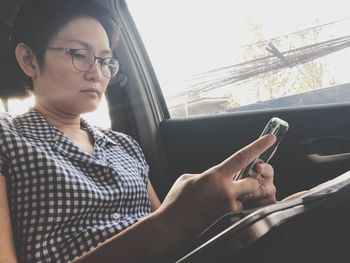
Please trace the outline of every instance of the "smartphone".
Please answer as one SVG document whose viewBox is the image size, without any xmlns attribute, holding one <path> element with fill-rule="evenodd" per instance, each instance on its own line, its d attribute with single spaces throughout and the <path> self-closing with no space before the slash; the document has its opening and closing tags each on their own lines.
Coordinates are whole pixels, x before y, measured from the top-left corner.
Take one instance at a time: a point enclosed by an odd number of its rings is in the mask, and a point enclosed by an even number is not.
<svg viewBox="0 0 350 263">
<path fill-rule="evenodd" d="M 267 134 L 274 134 L 276 137 L 276 142 L 256 159 L 253 161 L 245 168 L 239 173 L 238 173 L 234 179 L 236 181 L 244 178 L 247 177 L 250 171 L 253 167 L 256 161 L 259 159 L 266 163 L 268 163 L 276 151 L 278 146 L 289 127 L 289 124 L 285 121 L 277 117 L 273 117 L 267 124 L 264 129 L 261 135 L 259 136 L 261 137 Z"/>
</svg>

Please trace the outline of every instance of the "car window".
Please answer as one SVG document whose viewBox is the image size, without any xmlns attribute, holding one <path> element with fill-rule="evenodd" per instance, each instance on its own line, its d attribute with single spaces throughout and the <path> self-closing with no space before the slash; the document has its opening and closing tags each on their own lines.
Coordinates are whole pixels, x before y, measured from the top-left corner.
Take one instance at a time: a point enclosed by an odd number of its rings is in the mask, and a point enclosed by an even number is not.
<svg viewBox="0 0 350 263">
<path fill-rule="evenodd" d="M 350 16 L 346 7 L 346 1 L 319 1 L 313 0 L 303 1 L 251 0 L 238 1 L 224 0 L 215 1 L 185 0 L 172 1 L 156 0 L 141 1 L 127 0 L 128 7 L 143 41 L 155 71 L 169 110 L 171 117 L 180 117 L 262 109 L 279 108 L 336 103 L 347 103 L 348 94 L 350 45 Z"/>
</svg>

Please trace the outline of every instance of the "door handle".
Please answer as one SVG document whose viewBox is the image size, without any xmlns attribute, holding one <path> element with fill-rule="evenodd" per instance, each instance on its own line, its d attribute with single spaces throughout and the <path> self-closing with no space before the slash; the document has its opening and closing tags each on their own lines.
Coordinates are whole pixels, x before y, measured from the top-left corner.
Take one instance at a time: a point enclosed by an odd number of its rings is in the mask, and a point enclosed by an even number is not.
<svg viewBox="0 0 350 263">
<path fill-rule="evenodd" d="M 350 159 L 350 153 L 345 153 L 343 154 L 326 155 L 322 154 L 308 154 L 306 155 L 309 160 L 316 163 L 320 163 L 333 162 L 342 161 L 348 159 Z"/>
<path fill-rule="evenodd" d="M 350 159 L 350 138 L 334 136 L 335 137 L 323 137 L 311 138 L 307 139 L 302 142 L 302 147 L 306 155 L 307 159 L 312 162 L 319 163 L 325 163 L 342 161 Z"/>
</svg>

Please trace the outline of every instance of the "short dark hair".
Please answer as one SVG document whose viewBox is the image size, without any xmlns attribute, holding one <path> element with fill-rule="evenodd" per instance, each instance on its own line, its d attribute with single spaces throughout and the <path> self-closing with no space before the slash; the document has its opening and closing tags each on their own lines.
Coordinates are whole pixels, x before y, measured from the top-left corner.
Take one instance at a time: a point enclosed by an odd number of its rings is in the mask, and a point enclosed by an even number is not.
<svg viewBox="0 0 350 263">
<path fill-rule="evenodd" d="M 25 43 L 32 51 L 35 54 L 40 67 L 42 65 L 46 49 L 49 42 L 52 38 L 63 26 L 67 24 L 73 19 L 80 16 L 90 17 L 96 20 L 102 25 L 106 32 L 109 40 L 109 46 L 113 49 L 120 36 L 120 24 L 118 18 L 111 13 L 107 8 L 91 0 L 27 0 L 22 5 L 16 14 L 14 22 L 12 27 L 10 41 L 10 48 L 14 59 L 13 64 L 21 79 L 30 91 L 34 88 L 31 78 L 24 74 L 19 66 L 15 57 L 15 48 L 20 43 Z"/>
</svg>

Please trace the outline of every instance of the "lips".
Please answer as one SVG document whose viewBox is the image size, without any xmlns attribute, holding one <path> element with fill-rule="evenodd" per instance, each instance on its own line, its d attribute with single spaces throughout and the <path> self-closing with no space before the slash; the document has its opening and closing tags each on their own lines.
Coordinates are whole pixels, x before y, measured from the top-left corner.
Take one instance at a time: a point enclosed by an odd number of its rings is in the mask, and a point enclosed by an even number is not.
<svg viewBox="0 0 350 263">
<path fill-rule="evenodd" d="M 97 93 L 95 94 L 100 95 L 100 93 L 98 89 L 94 88 L 89 88 L 81 90 L 80 89 L 81 92 L 86 93 Z"/>
</svg>

